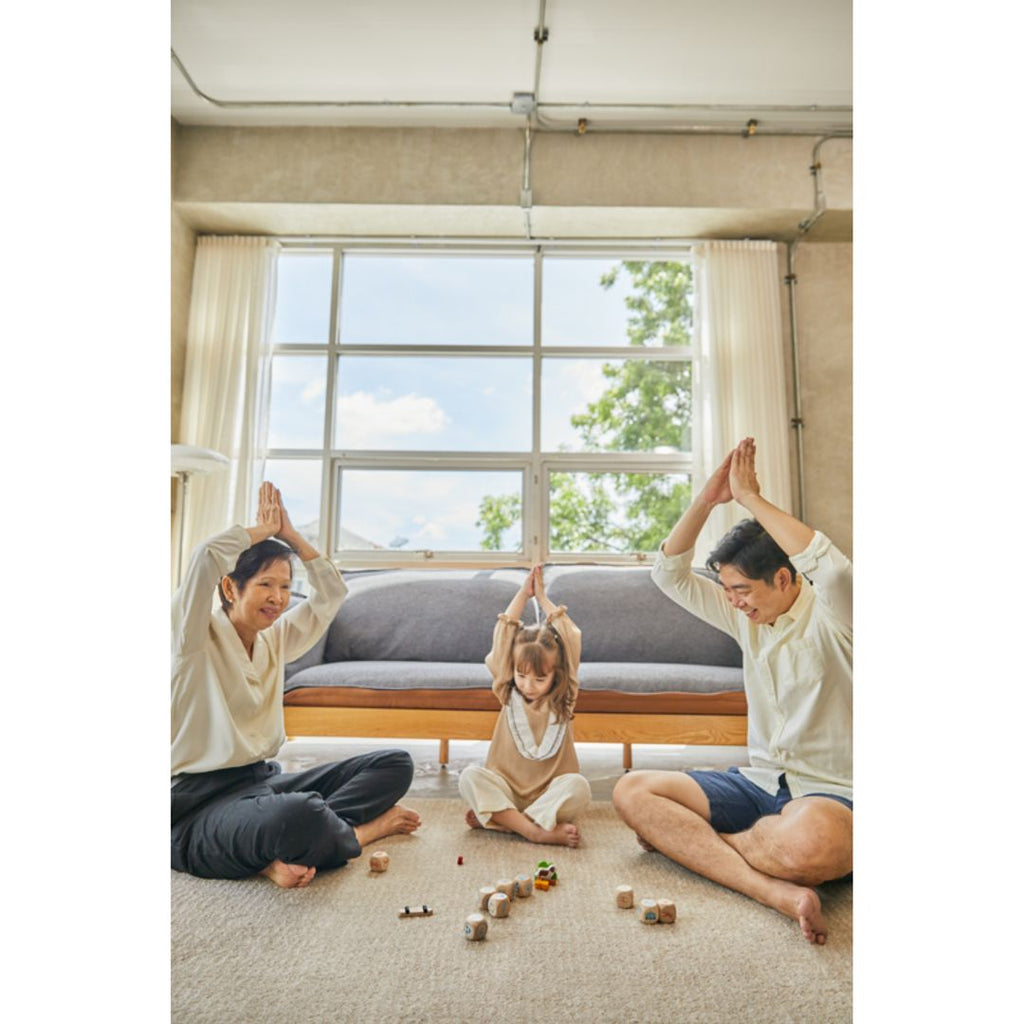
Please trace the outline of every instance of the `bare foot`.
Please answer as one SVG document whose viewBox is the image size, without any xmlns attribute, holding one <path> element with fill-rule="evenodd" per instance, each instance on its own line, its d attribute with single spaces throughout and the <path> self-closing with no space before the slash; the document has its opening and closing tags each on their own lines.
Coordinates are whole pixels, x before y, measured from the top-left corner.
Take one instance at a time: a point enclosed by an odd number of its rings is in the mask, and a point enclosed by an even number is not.
<svg viewBox="0 0 1024 1024">
<path fill-rule="evenodd" d="M 259 873 L 267 877 L 277 885 L 284 888 L 299 888 L 307 886 L 312 880 L 316 872 L 316 868 L 293 864 L 288 864 L 276 859 Z"/>
<path fill-rule="evenodd" d="M 353 829 L 357 840 L 363 848 L 368 844 L 387 836 L 398 834 L 408 834 L 414 832 L 421 824 L 420 816 L 416 812 L 397 804 L 373 820 Z"/>
<path fill-rule="evenodd" d="M 466 824 L 473 829 L 483 829 L 484 827 L 477 817 L 472 809 L 467 811 L 465 818 Z"/>
<path fill-rule="evenodd" d="M 820 899 L 814 889 L 802 889 L 795 903 L 793 916 L 798 922 L 805 938 L 813 944 L 825 944 L 827 936 L 827 927 L 821 909 Z"/>
<path fill-rule="evenodd" d="M 635 833 L 639 845 L 647 852 L 657 852 L 655 847 L 654 847 L 643 838 L 639 833 Z"/>
<path fill-rule="evenodd" d="M 554 829 L 548 830 L 538 827 L 537 837 L 529 837 L 533 842 L 550 845 L 562 845 L 574 848 L 580 845 L 580 833 L 578 828 L 575 824 L 563 822 L 555 825 Z"/>
</svg>

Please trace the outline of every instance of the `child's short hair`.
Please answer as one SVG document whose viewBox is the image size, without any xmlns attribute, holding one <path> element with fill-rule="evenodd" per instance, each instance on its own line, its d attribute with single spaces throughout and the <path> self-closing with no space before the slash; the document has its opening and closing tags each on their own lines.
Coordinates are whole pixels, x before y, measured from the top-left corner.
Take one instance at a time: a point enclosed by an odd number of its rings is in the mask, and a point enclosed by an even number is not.
<svg viewBox="0 0 1024 1024">
<path fill-rule="evenodd" d="M 511 671 L 531 671 L 537 675 L 544 675 L 553 668 L 554 678 L 547 698 L 559 722 L 572 718 L 570 676 L 567 665 L 563 640 L 556 629 L 545 622 L 539 625 L 521 627 L 514 637 L 512 648 Z M 515 685 L 514 676 L 509 682 L 510 688 Z"/>
</svg>

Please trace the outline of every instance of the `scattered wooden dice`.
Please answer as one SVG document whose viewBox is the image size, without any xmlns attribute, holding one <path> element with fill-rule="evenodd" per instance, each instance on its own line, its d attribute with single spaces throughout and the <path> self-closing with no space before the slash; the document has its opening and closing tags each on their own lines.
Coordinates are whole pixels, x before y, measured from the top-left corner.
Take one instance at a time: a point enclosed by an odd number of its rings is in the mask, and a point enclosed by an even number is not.
<svg viewBox="0 0 1024 1024">
<path fill-rule="evenodd" d="M 485 939 L 487 933 L 488 925 L 487 921 L 481 913 L 472 913 L 467 918 L 464 927 L 464 934 L 466 939 L 470 941 L 479 941 Z"/>
<path fill-rule="evenodd" d="M 616 906 L 622 909 L 629 909 L 633 907 L 634 903 L 634 893 L 632 887 L 625 885 L 619 885 L 616 890 Z"/>
<path fill-rule="evenodd" d="M 390 861 L 389 854 L 381 849 L 372 853 L 370 859 L 370 871 L 380 873 L 387 871 Z"/>
</svg>

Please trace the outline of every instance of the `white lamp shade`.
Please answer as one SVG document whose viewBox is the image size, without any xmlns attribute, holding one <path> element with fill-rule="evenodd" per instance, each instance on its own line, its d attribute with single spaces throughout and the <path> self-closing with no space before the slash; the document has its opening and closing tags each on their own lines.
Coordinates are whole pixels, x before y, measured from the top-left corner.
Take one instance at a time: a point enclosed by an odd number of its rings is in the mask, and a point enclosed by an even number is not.
<svg viewBox="0 0 1024 1024">
<path fill-rule="evenodd" d="M 172 444 L 171 449 L 171 462 L 172 474 L 186 473 L 191 474 L 205 474 L 221 471 L 228 467 L 230 461 L 227 457 L 216 451 L 192 445 Z"/>
</svg>

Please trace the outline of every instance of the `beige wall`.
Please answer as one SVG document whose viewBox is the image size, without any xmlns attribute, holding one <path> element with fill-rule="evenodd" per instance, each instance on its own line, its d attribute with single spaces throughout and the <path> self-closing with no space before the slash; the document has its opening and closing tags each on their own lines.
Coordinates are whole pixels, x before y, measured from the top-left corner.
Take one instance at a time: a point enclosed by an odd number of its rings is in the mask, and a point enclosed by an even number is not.
<svg viewBox="0 0 1024 1024">
<path fill-rule="evenodd" d="M 492 129 L 278 128 L 181 127 L 172 128 L 172 439 L 178 440 L 189 300 L 196 238 L 199 233 L 525 238 L 525 218 L 519 204 L 523 173 L 523 138 L 521 132 Z M 808 170 L 815 140 L 803 137 L 761 137 L 538 134 L 533 142 L 531 237 L 646 237 L 791 238 L 814 207 L 814 183 Z M 828 208 L 795 251 L 797 321 L 803 404 L 806 518 L 852 555 L 852 141 L 834 138 L 821 146 L 821 180 Z M 784 250 L 779 261 L 785 338 L 790 338 Z"/>
<path fill-rule="evenodd" d="M 852 403 L 853 352 L 852 243 L 835 244 L 801 244 L 795 249 L 794 264 L 797 280 L 795 291 L 804 442 L 806 521 L 826 533 L 844 552 L 853 557 L 852 504 L 853 500 Z"/>
</svg>

